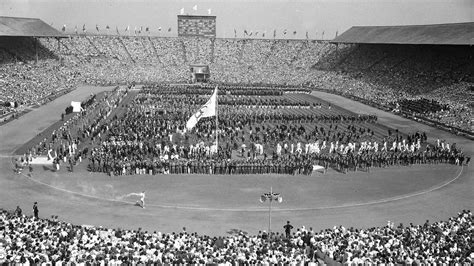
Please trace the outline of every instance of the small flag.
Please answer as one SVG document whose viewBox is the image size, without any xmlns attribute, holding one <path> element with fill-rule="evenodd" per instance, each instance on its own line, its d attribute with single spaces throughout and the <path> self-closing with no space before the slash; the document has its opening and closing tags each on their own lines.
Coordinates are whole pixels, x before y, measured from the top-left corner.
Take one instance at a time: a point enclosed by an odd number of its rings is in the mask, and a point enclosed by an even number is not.
<svg viewBox="0 0 474 266">
<path fill-rule="evenodd" d="M 274 31 L 273 37 L 276 38 L 276 28 Z"/>
<path fill-rule="evenodd" d="M 75 25 L 75 33 L 77 34 L 78 33 L 77 29 L 77 25 Z"/>
<path fill-rule="evenodd" d="M 336 31 L 335 37 L 338 37 L 338 31 Z"/>
<path fill-rule="evenodd" d="M 146 32 L 149 32 L 149 27 L 146 27 Z"/>
<path fill-rule="evenodd" d="M 320 39 L 324 39 L 324 33 L 326 32 L 322 31 L 322 38 Z"/>
<path fill-rule="evenodd" d="M 247 36 L 248 34 L 247 30 L 244 30 L 244 35 Z"/>
<path fill-rule="evenodd" d="M 85 34 L 86 30 L 86 26 L 87 25 L 83 24 L 83 31 Z"/>
<path fill-rule="evenodd" d="M 235 28 L 234 29 L 234 38 L 238 37 L 237 36 L 237 32 Z"/>
<path fill-rule="evenodd" d="M 118 26 L 116 26 L 116 31 L 119 36 L 120 34 L 118 28 Z"/>
<path fill-rule="evenodd" d="M 197 5 L 195 5 L 194 7 L 193 5 L 193 10 L 196 11 L 197 11 Z"/>
<path fill-rule="evenodd" d="M 213 10 L 209 9 L 206 11 L 208 11 L 208 15 L 211 15 L 211 11 Z"/>
<path fill-rule="evenodd" d="M 287 29 L 285 29 L 283 33 L 284 33 L 285 36 L 287 33 Z"/>
<path fill-rule="evenodd" d="M 293 34 L 296 35 L 297 33 L 297 31 L 294 31 Z"/>
<path fill-rule="evenodd" d="M 307 30 L 306 33 L 306 39 L 309 39 L 308 32 Z"/>
<path fill-rule="evenodd" d="M 180 14 L 183 15 L 184 15 L 184 8 L 180 9 Z"/>
<path fill-rule="evenodd" d="M 129 25 L 128 25 L 125 30 L 125 32 L 128 32 L 129 30 Z"/>
<path fill-rule="evenodd" d="M 99 31 L 99 27 L 96 23 L 96 29 L 98 33 Z"/>
<path fill-rule="evenodd" d="M 62 31 L 65 32 L 66 30 L 66 25 L 64 24 L 62 28 Z"/>
<path fill-rule="evenodd" d="M 262 34 L 263 39 L 264 38 L 266 34 L 266 32 L 265 30 Z"/>
<path fill-rule="evenodd" d="M 168 30 L 168 32 L 171 32 L 172 28 L 170 27 Z"/>
<path fill-rule="evenodd" d="M 107 25 L 106 28 L 108 31 L 110 29 L 109 25 Z"/>
</svg>

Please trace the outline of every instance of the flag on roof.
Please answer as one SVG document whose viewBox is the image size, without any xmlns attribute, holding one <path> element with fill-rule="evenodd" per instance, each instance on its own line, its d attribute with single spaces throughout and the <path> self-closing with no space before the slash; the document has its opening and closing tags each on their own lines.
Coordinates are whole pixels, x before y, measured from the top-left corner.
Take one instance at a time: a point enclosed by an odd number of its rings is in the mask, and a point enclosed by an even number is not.
<svg viewBox="0 0 474 266">
<path fill-rule="evenodd" d="M 194 7 L 193 5 L 193 10 L 196 11 L 197 11 L 197 5 L 195 5 Z"/>
<path fill-rule="evenodd" d="M 208 15 L 211 15 L 211 11 L 212 11 L 210 8 L 206 11 L 208 11 Z"/>
<path fill-rule="evenodd" d="M 180 10 L 180 14 L 183 15 L 184 15 L 184 8 L 181 8 Z"/>
</svg>

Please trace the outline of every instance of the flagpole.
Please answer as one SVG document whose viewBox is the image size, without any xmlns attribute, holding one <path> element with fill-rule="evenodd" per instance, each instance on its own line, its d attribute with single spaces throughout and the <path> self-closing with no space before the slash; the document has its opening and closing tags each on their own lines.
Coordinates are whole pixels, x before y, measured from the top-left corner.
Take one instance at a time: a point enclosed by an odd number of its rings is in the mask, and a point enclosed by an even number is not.
<svg viewBox="0 0 474 266">
<path fill-rule="evenodd" d="M 217 89 L 218 87 L 216 86 L 216 111 L 215 109 L 216 115 L 216 155 L 218 155 L 218 89 Z"/>
</svg>

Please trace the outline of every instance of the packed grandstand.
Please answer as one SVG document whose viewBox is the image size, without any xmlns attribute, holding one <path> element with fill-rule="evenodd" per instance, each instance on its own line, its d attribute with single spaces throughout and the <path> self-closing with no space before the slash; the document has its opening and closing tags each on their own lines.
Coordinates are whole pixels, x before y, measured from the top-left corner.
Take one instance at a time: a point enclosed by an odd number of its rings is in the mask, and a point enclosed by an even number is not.
<svg viewBox="0 0 474 266">
<path fill-rule="evenodd" d="M 1 96 L 3 117 L 12 112 L 19 112 L 18 107 L 42 104 L 52 95 L 64 90 L 69 90 L 79 83 L 102 85 L 106 84 L 185 83 L 190 81 L 188 65 L 197 62 L 209 63 L 212 83 L 228 84 L 302 87 L 310 89 L 331 91 L 385 108 L 424 118 L 437 124 L 472 134 L 473 130 L 472 120 L 473 56 L 472 46 L 415 45 L 335 44 L 328 41 L 304 40 L 170 38 L 141 36 L 96 36 L 72 35 L 65 38 L 47 38 L 9 37 L 0 50 L 2 62 L 0 81 L 3 85 Z"/>
<path fill-rule="evenodd" d="M 66 121 L 38 142 L 25 147 L 15 164 L 17 173 L 24 171 L 33 157 L 44 156 L 53 161 L 57 170 L 68 161 L 71 173 L 76 166 L 111 176 L 174 174 L 273 174 L 310 175 L 315 164 L 344 173 L 351 171 L 368 171 L 374 167 L 380 168 L 443 163 L 463 166 L 469 164 L 470 157 L 454 144 L 441 140 L 429 144 L 426 132 L 403 133 L 378 123 L 377 116 L 356 114 L 319 99 L 305 97 L 314 90 L 321 90 L 350 98 L 472 137 L 474 51 L 471 46 L 372 44 L 349 44 L 318 40 L 168 38 L 152 36 L 75 35 L 57 37 L 0 37 L 0 96 L 2 122 L 6 122 L 83 84 L 117 86 L 112 91 L 92 96 L 82 103 L 83 111 L 71 114 L 65 106 Z M 127 264 L 167 263 L 180 264 L 217 264 L 232 263 L 255 264 L 285 263 L 410 264 L 474 264 L 472 245 L 473 216 L 471 211 L 464 210 L 448 220 L 420 225 L 393 225 L 361 229 L 338 226 L 317 232 L 305 227 L 299 228 L 289 235 L 263 232 L 253 235 L 241 232 L 231 236 L 215 237 L 188 232 L 167 233 L 80 226 L 53 219 L 41 219 L 24 215 L 19 207 L 16 211 L 0 210 L 0 263 L 54 264 L 58 263 Z M 213 148 L 215 136 L 214 120 L 202 120 L 191 133 L 185 130 L 186 120 L 205 103 L 214 90 L 216 84 L 219 88 L 219 147 Z M 190 85 L 189 64 L 208 63 L 211 73 L 210 84 Z"/>
</svg>

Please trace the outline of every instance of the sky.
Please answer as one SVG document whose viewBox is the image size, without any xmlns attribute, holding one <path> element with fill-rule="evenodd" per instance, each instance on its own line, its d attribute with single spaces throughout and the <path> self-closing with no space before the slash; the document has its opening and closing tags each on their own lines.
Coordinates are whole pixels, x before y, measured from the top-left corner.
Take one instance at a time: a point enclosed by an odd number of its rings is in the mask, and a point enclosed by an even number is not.
<svg viewBox="0 0 474 266">
<path fill-rule="evenodd" d="M 123 34 L 128 25 L 131 30 L 150 27 L 150 35 L 177 36 L 177 16 L 182 8 L 188 15 L 207 15 L 209 11 L 217 17 L 217 37 L 234 37 L 234 28 L 238 33 L 237 37 L 243 37 L 243 30 L 262 33 L 266 31 L 266 38 L 273 38 L 273 30 L 277 30 L 277 38 L 306 38 L 306 31 L 310 39 L 331 39 L 353 26 L 362 25 L 399 25 L 474 22 L 474 0 L 294 0 L 140 0 L 0 0 L 0 16 L 27 17 L 39 18 L 60 30 L 65 24 L 67 31 L 73 32 L 75 27 L 81 32 L 84 23 L 88 32 L 96 32 L 96 24 L 102 33 L 106 32 L 105 28 L 107 24 L 111 29 L 109 33 L 115 33 L 116 27 Z M 166 30 L 158 31 L 159 27 Z M 283 35 L 285 28 L 288 33 Z M 197 11 L 192 9 L 197 5 Z M 171 27 L 171 32 L 166 31 Z"/>
</svg>

